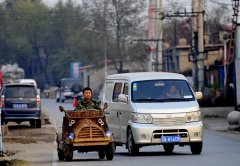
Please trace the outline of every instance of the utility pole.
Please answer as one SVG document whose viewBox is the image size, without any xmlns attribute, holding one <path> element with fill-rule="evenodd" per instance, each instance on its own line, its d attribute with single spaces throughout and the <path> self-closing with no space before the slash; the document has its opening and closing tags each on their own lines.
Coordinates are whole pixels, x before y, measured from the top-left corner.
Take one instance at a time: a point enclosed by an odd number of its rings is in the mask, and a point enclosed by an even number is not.
<svg viewBox="0 0 240 166">
<path fill-rule="evenodd" d="M 158 9 L 159 7 L 159 13 L 156 20 L 156 34 L 155 32 L 156 36 L 157 34 L 156 39 L 159 39 L 158 43 L 157 41 L 156 52 L 156 71 L 163 71 L 163 42 L 162 44 L 163 40 L 162 41 L 163 37 L 163 18 L 162 20 L 163 14 L 163 7 L 162 0 L 156 0 L 157 8 Z"/>
<path fill-rule="evenodd" d="M 104 22 L 103 28 L 104 34 L 103 33 L 104 37 L 104 66 L 105 80 L 107 77 L 107 39 L 106 26 L 107 22 L 106 21 L 106 12 L 107 4 L 107 0 L 104 0 L 104 14 L 103 12 Z"/>
<path fill-rule="evenodd" d="M 199 4 L 198 9 L 199 10 L 198 17 L 198 53 L 199 53 L 197 58 L 198 76 L 198 91 L 202 91 L 204 86 L 204 42 L 203 38 L 204 28 L 204 23 L 203 25 L 204 20 L 203 15 L 204 17 L 204 0 L 199 0 Z"/>
<path fill-rule="evenodd" d="M 192 76 L 194 84 L 194 90 L 198 89 L 197 88 L 196 70 L 197 66 L 196 59 L 196 49 L 194 54 L 193 52 L 192 70 Z M 197 17 L 192 17 L 192 39 L 195 39 L 196 36 L 194 35 L 197 34 Z M 197 12 L 197 0 L 192 0 L 192 12 L 195 13 Z M 192 40 L 192 46 L 196 46 L 196 43 L 198 43 L 194 40 Z"/>
<path fill-rule="evenodd" d="M 148 15 L 149 19 L 148 17 L 148 38 L 147 40 L 149 44 L 148 43 L 149 47 L 149 51 L 147 68 L 149 69 L 147 69 L 149 72 L 153 71 L 153 55 L 154 53 L 153 54 L 154 49 L 156 46 L 155 42 L 152 42 L 152 40 L 155 40 L 156 34 L 156 20 L 153 20 L 153 18 L 156 18 L 157 14 L 156 15 L 157 11 L 157 6 L 156 2 L 158 2 L 155 0 L 149 0 L 149 4 Z"/>
<path fill-rule="evenodd" d="M 173 71 L 176 72 L 178 70 L 177 65 L 178 67 L 177 60 L 177 21 L 175 17 L 173 21 L 174 21 L 174 43 L 173 58 Z"/>
</svg>

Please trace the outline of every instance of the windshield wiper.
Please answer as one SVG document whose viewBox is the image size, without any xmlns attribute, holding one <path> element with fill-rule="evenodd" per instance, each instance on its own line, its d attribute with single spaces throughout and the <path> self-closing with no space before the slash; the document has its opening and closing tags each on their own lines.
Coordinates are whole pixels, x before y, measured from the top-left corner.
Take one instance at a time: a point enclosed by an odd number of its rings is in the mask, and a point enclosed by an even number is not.
<svg viewBox="0 0 240 166">
<path fill-rule="evenodd" d="M 139 98 L 141 99 L 136 99 L 133 101 L 138 102 L 165 102 L 165 99 L 155 98 Z"/>
<path fill-rule="evenodd" d="M 187 101 L 191 101 L 194 99 L 192 98 L 157 98 L 159 99 L 153 98 L 139 98 L 141 99 L 136 99 L 133 101 L 138 102 L 174 102 Z"/>
<path fill-rule="evenodd" d="M 171 102 L 180 101 L 191 101 L 194 99 L 192 98 L 165 98 L 161 100 L 168 101 L 173 101 Z"/>
</svg>

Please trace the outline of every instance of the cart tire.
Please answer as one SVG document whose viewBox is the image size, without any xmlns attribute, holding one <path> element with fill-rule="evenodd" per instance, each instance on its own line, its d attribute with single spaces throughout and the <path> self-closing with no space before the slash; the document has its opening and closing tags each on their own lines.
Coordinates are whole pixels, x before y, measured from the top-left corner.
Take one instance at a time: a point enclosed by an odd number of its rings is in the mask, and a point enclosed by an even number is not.
<svg viewBox="0 0 240 166">
<path fill-rule="evenodd" d="M 192 154 L 200 154 L 202 151 L 202 142 L 193 142 L 195 143 L 191 143 L 190 146 L 190 147 Z"/>
<path fill-rule="evenodd" d="M 134 156 L 138 154 L 139 152 L 139 148 L 135 143 L 132 133 L 131 129 L 128 129 L 127 134 L 127 144 L 126 144 L 128 151 L 129 155 Z"/>
<path fill-rule="evenodd" d="M 67 146 L 65 154 L 65 160 L 68 161 L 72 161 L 73 157 L 73 150 L 68 146 Z"/>
<path fill-rule="evenodd" d="M 112 142 L 110 142 L 108 146 L 107 144 L 106 151 L 106 156 L 107 160 L 112 160 L 114 156 L 115 148 L 114 147 L 114 143 Z"/>
<path fill-rule="evenodd" d="M 102 149 L 98 151 L 99 159 L 104 159 L 105 157 L 105 151 Z"/>
<path fill-rule="evenodd" d="M 171 154 L 172 153 L 174 148 L 174 144 L 164 144 L 163 147 L 166 153 Z"/>
<path fill-rule="evenodd" d="M 59 149 L 58 151 L 58 155 L 59 161 L 63 161 L 64 159 L 64 152 L 63 151 Z"/>
</svg>

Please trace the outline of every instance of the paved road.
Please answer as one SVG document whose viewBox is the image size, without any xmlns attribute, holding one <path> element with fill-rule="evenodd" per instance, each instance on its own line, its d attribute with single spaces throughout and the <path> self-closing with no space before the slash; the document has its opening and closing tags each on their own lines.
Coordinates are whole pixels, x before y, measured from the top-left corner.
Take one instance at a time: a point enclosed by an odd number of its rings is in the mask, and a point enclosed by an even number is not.
<svg viewBox="0 0 240 166">
<path fill-rule="evenodd" d="M 223 132 L 218 132 L 210 130 L 204 129 L 204 140 L 203 151 L 201 155 L 192 155 L 188 146 L 184 147 L 180 147 L 176 146 L 172 155 L 166 155 L 163 150 L 162 146 L 154 146 L 142 148 L 141 147 L 139 156 L 132 157 L 127 155 L 127 150 L 123 147 L 117 147 L 115 156 L 112 161 L 99 161 L 97 153 L 93 152 L 84 154 L 75 152 L 74 155 L 73 161 L 69 162 L 58 162 L 56 150 L 54 150 L 53 154 L 53 159 L 52 166 L 71 166 L 84 165 L 99 166 L 104 165 L 125 166 L 136 165 L 141 166 L 154 165 L 160 165 L 175 166 L 179 165 L 190 166 L 200 166 L 204 165 L 211 166 L 239 166 L 240 160 L 240 137 L 238 133 L 236 135 Z M 58 130 L 60 129 L 63 113 L 58 112 L 58 107 L 59 103 L 57 103 L 53 100 L 43 99 L 42 101 L 43 107 L 48 113 L 52 122 L 54 122 Z M 72 102 L 61 104 L 67 109 L 72 109 Z"/>
</svg>

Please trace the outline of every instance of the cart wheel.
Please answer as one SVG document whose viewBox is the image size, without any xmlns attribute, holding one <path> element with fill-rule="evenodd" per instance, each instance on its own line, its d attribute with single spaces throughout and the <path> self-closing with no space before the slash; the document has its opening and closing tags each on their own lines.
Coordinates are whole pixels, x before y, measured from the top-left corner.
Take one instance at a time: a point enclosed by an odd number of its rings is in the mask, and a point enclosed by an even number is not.
<svg viewBox="0 0 240 166">
<path fill-rule="evenodd" d="M 102 149 L 98 151 L 99 159 L 104 159 L 105 157 L 105 151 Z"/>
<path fill-rule="evenodd" d="M 73 150 L 68 146 L 67 146 L 65 154 L 65 160 L 67 161 L 71 161 L 73 158 Z"/>
<path fill-rule="evenodd" d="M 58 155 L 59 161 L 63 161 L 64 159 L 64 152 L 63 151 L 59 149 L 58 151 Z"/>
<path fill-rule="evenodd" d="M 112 160 L 114 156 L 114 151 L 115 151 L 114 147 L 114 143 L 112 142 L 110 142 L 108 146 L 107 144 L 106 151 L 106 156 L 107 160 Z"/>
</svg>

